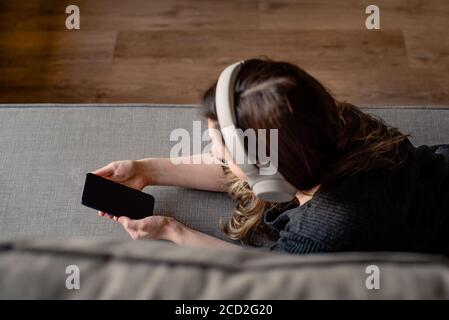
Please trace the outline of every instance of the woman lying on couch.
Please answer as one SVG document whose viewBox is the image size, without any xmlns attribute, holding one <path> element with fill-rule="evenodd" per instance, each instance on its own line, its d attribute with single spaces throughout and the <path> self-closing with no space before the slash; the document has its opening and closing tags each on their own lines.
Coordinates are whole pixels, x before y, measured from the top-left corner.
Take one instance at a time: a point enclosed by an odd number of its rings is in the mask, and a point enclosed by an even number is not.
<svg viewBox="0 0 449 320">
<path fill-rule="evenodd" d="M 338 101 L 314 78 L 296 66 L 288 63 L 252 59 L 228 68 L 233 75 L 224 80 L 232 92 L 228 101 L 216 101 L 217 83 L 207 90 L 202 98 L 202 108 L 210 128 L 220 129 L 223 119 L 222 104 L 229 103 L 236 127 L 242 129 L 278 129 L 278 178 L 283 181 L 271 185 L 275 190 L 271 194 L 291 195 L 291 197 L 271 197 L 283 202 L 270 202 L 270 193 L 254 189 L 258 178 L 249 176 L 226 146 L 226 139 L 212 138 L 214 164 L 174 164 L 169 158 L 149 158 L 138 160 L 117 161 L 93 172 L 140 190 L 149 185 L 179 186 L 214 191 L 228 191 L 239 203 L 224 231 L 231 239 L 245 241 L 251 234 L 268 226 L 278 232 L 278 240 L 271 250 L 290 253 L 306 253 L 348 251 L 410 251 L 449 254 L 449 145 L 413 147 L 406 135 L 348 103 Z M 134 239 L 165 239 L 179 244 L 229 247 L 234 245 L 191 229 L 170 217 L 153 216 L 140 220 L 132 220 L 126 217 L 116 217 L 100 212 L 99 214 L 120 222 Z"/>
</svg>

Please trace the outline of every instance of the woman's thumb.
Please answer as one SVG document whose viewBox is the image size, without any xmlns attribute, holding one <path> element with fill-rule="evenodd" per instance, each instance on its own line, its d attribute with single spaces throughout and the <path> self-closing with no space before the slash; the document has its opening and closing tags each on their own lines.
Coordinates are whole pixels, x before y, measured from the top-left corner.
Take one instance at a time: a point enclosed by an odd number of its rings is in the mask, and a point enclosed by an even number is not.
<svg viewBox="0 0 449 320">
<path fill-rule="evenodd" d="M 123 216 L 122 216 L 117 219 L 117 223 L 118 221 L 123 227 L 132 229 L 132 220 L 130 218 Z"/>
<path fill-rule="evenodd" d="M 105 166 L 92 172 L 94 174 L 104 177 L 111 177 L 114 173 L 114 168 L 112 164 L 109 164 Z"/>
</svg>

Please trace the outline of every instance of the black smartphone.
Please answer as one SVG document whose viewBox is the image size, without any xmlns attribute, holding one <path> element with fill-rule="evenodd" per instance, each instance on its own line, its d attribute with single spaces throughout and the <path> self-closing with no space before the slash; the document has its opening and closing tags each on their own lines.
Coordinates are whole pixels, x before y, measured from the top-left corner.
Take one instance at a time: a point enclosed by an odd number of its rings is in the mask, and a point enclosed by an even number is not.
<svg viewBox="0 0 449 320">
<path fill-rule="evenodd" d="M 151 195 L 91 173 L 87 173 L 81 203 L 83 205 L 93 209 L 99 210 L 114 216 L 126 216 L 132 219 L 141 219 L 153 214 L 155 198 Z"/>
</svg>

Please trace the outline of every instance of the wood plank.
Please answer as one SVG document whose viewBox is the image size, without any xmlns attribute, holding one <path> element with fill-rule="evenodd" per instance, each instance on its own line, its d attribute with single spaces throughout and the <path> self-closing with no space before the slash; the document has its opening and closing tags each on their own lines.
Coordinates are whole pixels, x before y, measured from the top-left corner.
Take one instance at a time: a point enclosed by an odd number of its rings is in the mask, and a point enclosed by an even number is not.
<svg viewBox="0 0 449 320">
<path fill-rule="evenodd" d="M 260 20 L 260 28 L 264 30 L 346 30 L 362 30 L 364 27 L 364 8 L 360 1 L 316 1 L 312 0 L 306 1 L 279 0 L 262 0 L 259 2 Z"/>
<path fill-rule="evenodd" d="M 307 68 L 306 71 L 319 80 L 334 93 L 337 98 L 347 100 L 357 104 L 388 105 L 415 105 L 442 104 L 449 99 L 449 78 L 446 74 L 440 73 L 435 74 L 432 70 L 420 69 L 414 69 L 398 66 L 400 67 L 356 68 L 333 70 Z M 123 92 L 112 92 L 111 101 L 124 102 L 131 101 L 135 102 L 186 103 L 197 103 L 199 97 L 206 88 L 215 81 L 222 67 L 215 64 L 209 64 L 168 60 L 163 61 L 146 59 L 137 61 L 130 60 L 114 64 L 109 81 L 113 81 L 115 87 L 125 84 L 134 88 L 123 94 Z"/>
<path fill-rule="evenodd" d="M 105 63 L 111 63 L 112 61 L 115 44 L 116 32 L 96 32 L 82 31 L 78 32 L 50 31 L 45 32 L 39 31 L 16 31 L 14 32 L 0 32 L 0 67 L 4 66 L 8 67 L 15 66 L 26 66 L 38 64 L 84 63 L 88 62 Z"/>
<path fill-rule="evenodd" d="M 5 103 L 10 101 L 25 102 L 60 102 L 81 103 L 113 101 L 120 103 L 134 102 L 147 103 L 198 103 L 201 92 L 212 82 L 219 72 L 219 68 L 215 68 L 208 64 L 185 64 L 181 63 L 161 64 L 159 60 L 147 60 L 139 63 L 129 62 L 116 63 L 112 66 L 87 63 L 83 64 L 61 65 L 56 64 L 43 66 L 0 68 L 0 103 Z"/>
<path fill-rule="evenodd" d="M 177 60 L 167 60 L 161 63 L 160 59 L 130 60 L 107 66 L 86 64 L 69 66 L 59 65 L 48 66 L 42 71 L 36 69 L 18 70 L 19 68 L 0 69 L 0 102 L 16 101 L 25 102 L 61 102 L 84 103 L 94 102 L 137 103 L 197 103 L 202 92 L 215 80 L 221 69 L 220 65 Z M 443 104 L 449 100 L 449 78 L 444 73 L 436 73 L 429 69 L 414 69 L 406 67 L 371 68 L 338 70 L 306 69 L 309 73 L 315 77 L 333 92 L 337 98 L 347 100 L 357 104 L 388 105 L 416 105 Z M 6 78 L 13 79 L 8 81 L 1 80 Z"/>
<path fill-rule="evenodd" d="M 194 63 L 211 63 L 222 66 L 241 59 L 259 57 L 264 55 L 276 60 L 285 60 L 299 65 L 305 68 L 311 67 L 326 69 L 334 69 L 357 68 L 384 66 L 398 66 L 407 64 L 407 59 L 402 32 L 398 31 L 377 32 L 373 33 L 353 30 L 341 31 L 318 30 L 306 31 L 287 31 L 280 33 L 274 30 L 266 31 L 248 30 L 244 32 L 236 31 L 206 31 L 202 32 L 190 31 L 123 31 L 118 34 L 114 59 L 122 61 L 132 59 L 141 59 L 182 60 Z"/>
<path fill-rule="evenodd" d="M 308 70 L 317 78 L 330 88 L 333 93 L 341 99 L 349 101 L 356 104 L 381 105 L 387 106 L 400 105 L 446 105 L 449 100 L 449 79 L 446 72 L 436 72 L 430 69 L 419 69 L 404 67 L 396 68 L 366 68 L 363 70 L 348 70 L 344 71 L 340 70 Z"/>
<path fill-rule="evenodd" d="M 80 7 L 81 17 L 81 29 L 91 31 L 138 30 L 180 30 L 193 29 L 197 30 L 218 29 L 228 30 L 243 29 L 258 29 L 258 0 L 237 0 L 215 1 L 191 0 L 130 0 L 126 1 L 120 0 L 83 0 L 75 2 Z M 46 0 L 47 1 L 32 0 L 28 1 L 41 4 L 36 8 L 22 11 L 11 4 L 7 12 L 0 13 L 0 19 L 5 19 L 18 13 L 19 21 L 14 28 L 18 30 L 65 30 L 65 7 L 74 1 Z M 31 10 L 33 14 L 29 15 Z"/>
<path fill-rule="evenodd" d="M 441 72 L 445 72 L 449 76 L 449 34 L 447 30 L 434 30 L 432 33 L 427 30 L 411 31 L 405 31 L 406 39 L 405 43 L 407 48 L 409 65 L 415 68 L 420 68 L 441 69 Z"/>
<path fill-rule="evenodd" d="M 420 0 L 379 0 L 375 1 L 361 0 L 347 0 L 343 1 L 323 0 L 260 0 L 259 6 L 260 16 L 260 29 L 289 30 L 362 30 L 366 31 L 365 22 L 367 15 L 364 11 L 369 4 L 376 4 L 380 10 L 380 23 L 381 30 L 402 29 L 414 30 L 441 29 L 447 28 L 449 12 L 449 2 L 445 0 L 424 1 Z"/>
<path fill-rule="evenodd" d="M 105 102 L 104 97 L 110 96 L 110 90 L 120 90 L 120 88 L 115 88 L 105 82 L 111 71 L 111 66 L 107 64 L 87 63 L 81 64 L 63 64 L 41 65 L 22 67 L 6 67 L 0 68 L 0 103 L 16 102 L 25 103 L 51 103 L 49 102 L 62 103 Z M 122 84 L 122 90 L 127 90 L 126 84 Z"/>
</svg>

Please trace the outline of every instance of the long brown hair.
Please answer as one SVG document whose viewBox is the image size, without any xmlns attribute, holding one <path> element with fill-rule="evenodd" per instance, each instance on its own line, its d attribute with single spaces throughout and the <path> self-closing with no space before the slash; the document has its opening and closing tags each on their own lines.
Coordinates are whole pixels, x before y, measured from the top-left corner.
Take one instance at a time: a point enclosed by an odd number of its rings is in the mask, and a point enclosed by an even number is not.
<svg viewBox="0 0 449 320">
<path fill-rule="evenodd" d="M 407 136 L 401 133 L 395 128 L 389 127 L 380 119 L 363 112 L 350 103 L 337 101 L 321 83 L 303 70 L 290 63 L 256 59 L 245 61 L 236 81 L 234 98 L 237 126 L 242 129 L 278 129 L 278 170 L 286 179 L 300 191 L 306 192 L 319 184 L 322 191 L 330 187 L 343 177 L 376 168 L 393 168 L 401 162 L 404 156 L 400 150 L 401 142 L 407 140 Z M 247 184 L 237 179 L 229 172 L 229 193 L 240 202 L 224 230 L 229 237 L 236 240 L 243 240 L 260 224 L 265 209 L 278 205 L 264 202 L 253 195 Z M 209 119 L 217 121 L 215 105 L 215 82 L 202 96 L 203 115 Z"/>
</svg>

